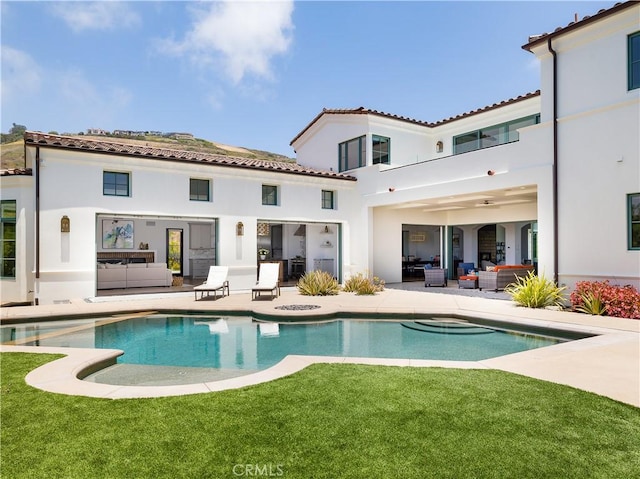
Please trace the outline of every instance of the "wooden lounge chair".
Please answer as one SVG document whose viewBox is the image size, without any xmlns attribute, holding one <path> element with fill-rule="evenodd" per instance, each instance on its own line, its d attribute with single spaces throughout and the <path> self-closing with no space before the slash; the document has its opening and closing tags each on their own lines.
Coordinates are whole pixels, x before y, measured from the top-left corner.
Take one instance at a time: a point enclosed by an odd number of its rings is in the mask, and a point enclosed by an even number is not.
<svg viewBox="0 0 640 479">
<path fill-rule="evenodd" d="M 252 300 L 257 298 L 263 292 L 269 292 L 272 298 L 277 297 L 280 293 L 279 277 L 280 265 L 279 263 L 261 263 L 260 265 L 258 281 L 252 289 Z"/>
<path fill-rule="evenodd" d="M 214 296 L 217 297 L 217 291 L 221 290 L 223 298 L 225 295 L 225 288 L 228 296 L 229 294 L 229 283 L 227 279 L 228 271 L 228 266 L 210 266 L 208 276 L 206 281 L 200 285 L 194 287 L 195 299 L 198 300 L 198 292 L 202 293 L 200 299 L 203 299 L 206 292 L 209 297 L 210 292 L 214 291 Z"/>
</svg>

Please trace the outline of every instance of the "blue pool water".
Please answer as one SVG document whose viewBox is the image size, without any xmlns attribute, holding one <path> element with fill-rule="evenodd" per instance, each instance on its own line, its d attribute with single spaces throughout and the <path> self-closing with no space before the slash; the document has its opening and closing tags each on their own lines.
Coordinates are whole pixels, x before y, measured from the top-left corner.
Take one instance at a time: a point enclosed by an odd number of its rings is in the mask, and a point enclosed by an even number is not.
<svg viewBox="0 0 640 479">
<path fill-rule="evenodd" d="M 68 321 L 61 324 L 41 323 L 37 326 L 6 326 L 2 328 L 2 342 L 27 345 L 86 347 L 123 349 L 126 353 L 117 360 L 123 364 L 216 368 L 242 370 L 261 370 L 272 366 L 289 354 L 350 357 L 457 360 L 479 360 L 556 344 L 563 340 L 550 337 L 497 330 L 453 320 L 437 321 L 394 321 L 350 319 L 309 323 L 259 323 L 248 317 L 226 317 L 171 315 L 154 315 L 123 320 L 86 320 L 82 323 Z"/>
</svg>

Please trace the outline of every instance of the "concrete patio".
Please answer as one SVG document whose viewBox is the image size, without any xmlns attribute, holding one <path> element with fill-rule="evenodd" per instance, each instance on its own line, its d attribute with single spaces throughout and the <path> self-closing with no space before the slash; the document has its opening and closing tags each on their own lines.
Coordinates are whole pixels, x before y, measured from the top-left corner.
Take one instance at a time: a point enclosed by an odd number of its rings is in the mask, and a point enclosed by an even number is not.
<svg viewBox="0 0 640 479">
<path fill-rule="evenodd" d="M 230 296 L 195 301 L 193 292 L 146 294 L 78 299 L 66 304 L 1 308 L 2 324 L 98 315 L 131 314 L 145 311 L 170 312 L 240 312 L 266 319 L 284 317 L 288 320 L 321 316 L 330 317 L 346 312 L 375 316 L 411 314 L 452 315 L 500 320 L 532 326 L 552 327 L 595 334 L 588 338 L 481 361 L 432 361 L 290 356 L 270 369 L 254 374 L 218 381 L 176 386 L 115 386 L 78 380 L 76 375 L 93 364 L 110 360 L 121 353 L 111 350 L 52 348 L 2 345 L 0 351 L 50 352 L 65 353 L 67 357 L 50 363 L 30 373 L 26 381 L 35 387 L 54 392 L 107 398 L 148 397 L 200 393 L 252 385 L 294 373 L 314 362 L 345 362 L 399 366 L 434 367 L 492 368 L 567 385 L 640 407 L 640 321 L 617 318 L 601 317 L 556 310 L 520 308 L 505 298 L 503 293 L 459 294 L 446 288 L 425 288 L 421 284 L 404 283 L 388 285 L 384 291 L 373 296 L 358 296 L 352 293 L 321 297 L 302 296 L 293 288 L 284 288 L 281 296 L 272 300 L 267 297 L 252 301 L 250 291 L 233 292 Z M 320 307 L 312 310 L 284 310 L 275 308 L 291 305 L 312 305 Z"/>
</svg>

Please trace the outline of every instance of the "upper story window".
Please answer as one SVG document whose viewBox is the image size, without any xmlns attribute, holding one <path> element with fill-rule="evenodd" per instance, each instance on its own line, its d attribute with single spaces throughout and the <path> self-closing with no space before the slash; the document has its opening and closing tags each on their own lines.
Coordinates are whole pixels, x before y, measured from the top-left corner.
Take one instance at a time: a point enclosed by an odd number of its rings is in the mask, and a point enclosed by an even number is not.
<svg viewBox="0 0 640 479">
<path fill-rule="evenodd" d="M 1 277 L 6 278 L 16 278 L 16 200 L 2 200 L 0 203 L 0 241 L 1 245 L 0 258 Z"/>
<path fill-rule="evenodd" d="M 380 136 L 376 135 L 372 135 L 372 154 L 373 164 L 390 164 L 390 138 Z"/>
<path fill-rule="evenodd" d="M 262 205 L 278 205 L 278 187 L 273 185 L 262 185 Z"/>
<path fill-rule="evenodd" d="M 210 201 L 211 195 L 210 181 L 205 179 L 198 179 L 190 178 L 190 201 Z"/>
<path fill-rule="evenodd" d="M 633 250 L 640 250 L 640 193 L 628 194 L 628 249 Z"/>
<path fill-rule="evenodd" d="M 633 34 L 628 37 L 628 89 L 631 90 L 640 88 L 640 32 Z"/>
<path fill-rule="evenodd" d="M 335 209 L 335 193 L 334 191 L 326 190 L 322 190 L 322 209 Z"/>
<path fill-rule="evenodd" d="M 361 167 L 365 165 L 366 157 L 366 136 L 362 136 L 339 144 L 339 170 L 340 172 Z"/>
<path fill-rule="evenodd" d="M 130 196 L 130 174 L 128 173 L 103 171 L 103 195 L 112 196 Z"/>
<path fill-rule="evenodd" d="M 466 133 L 461 135 L 455 136 L 453 140 L 454 154 L 459 154 L 508 143 L 514 142 L 519 140 L 519 134 L 517 130 L 524 127 L 540 123 L 540 115 L 536 114 L 523 118 Z"/>
</svg>

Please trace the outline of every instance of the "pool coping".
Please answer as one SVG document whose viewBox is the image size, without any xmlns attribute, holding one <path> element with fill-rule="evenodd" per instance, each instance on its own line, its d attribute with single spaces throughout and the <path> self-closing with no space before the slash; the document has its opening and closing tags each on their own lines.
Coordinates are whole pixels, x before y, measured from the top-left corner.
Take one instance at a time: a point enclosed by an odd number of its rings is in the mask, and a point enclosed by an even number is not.
<svg viewBox="0 0 640 479">
<path fill-rule="evenodd" d="M 140 300 L 116 299 L 112 302 L 88 303 L 83 299 L 64 305 L 6 308 L 1 309 L 3 324 L 44 320 L 63 317 L 110 315 L 144 311 L 183 313 L 222 314 L 238 311 L 260 318 L 281 317 L 287 321 L 311 319 L 349 312 L 360 315 L 446 315 L 481 318 L 531 327 L 546 327 L 596 335 L 592 337 L 480 361 L 401 360 L 396 359 L 289 356 L 271 368 L 252 374 L 211 382 L 170 386 L 115 386 L 89 382 L 77 379 L 114 360 L 122 351 L 67 348 L 56 348 L 0 345 L 0 352 L 52 353 L 66 355 L 30 372 L 26 378 L 27 383 L 37 388 L 56 393 L 116 399 L 123 398 L 145 398 L 203 393 L 256 385 L 292 374 L 311 364 L 320 363 L 370 364 L 392 366 L 497 369 L 575 387 L 640 407 L 640 325 L 640 321 L 619 318 L 597 317 L 564 311 L 544 310 L 517 307 L 514 303 L 495 299 L 473 298 L 435 293 L 387 289 L 376 296 L 362 297 L 344 293 L 331 297 L 303 297 L 294 292 L 286 292 L 272 301 L 249 301 L 249 294 L 236 294 L 214 301 L 194 302 L 192 294 L 159 299 L 151 297 Z M 300 302 L 321 305 L 313 315 L 303 311 L 275 312 L 277 306 Z"/>
<path fill-rule="evenodd" d="M 574 353 L 584 353 L 603 345 L 613 346 L 630 339 L 637 339 L 637 334 L 596 327 L 582 327 L 574 325 L 562 325 L 535 320 L 519 321 L 521 327 L 541 328 L 547 325 L 557 330 L 565 330 L 572 333 L 588 334 L 592 336 L 558 344 L 478 361 L 460 361 L 323 356 L 289 355 L 270 368 L 254 373 L 216 381 L 177 385 L 141 386 L 112 385 L 85 381 L 81 379 L 98 370 L 115 363 L 117 357 L 123 354 L 123 350 L 32 346 L 0 346 L 0 352 L 18 352 L 48 354 L 61 354 L 65 356 L 43 365 L 28 373 L 25 379 L 26 383 L 36 388 L 53 393 L 110 399 L 149 398 L 208 393 L 257 385 L 294 374 L 312 364 L 334 363 L 404 367 L 432 367 L 466 369 L 496 369 L 509 370 L 509 366 L 519 362 L 544 361 Z M 636 404 L 631 397 L 626 399 L 616 398 L 640 407 L 640 400 Z"/>
</svg>

